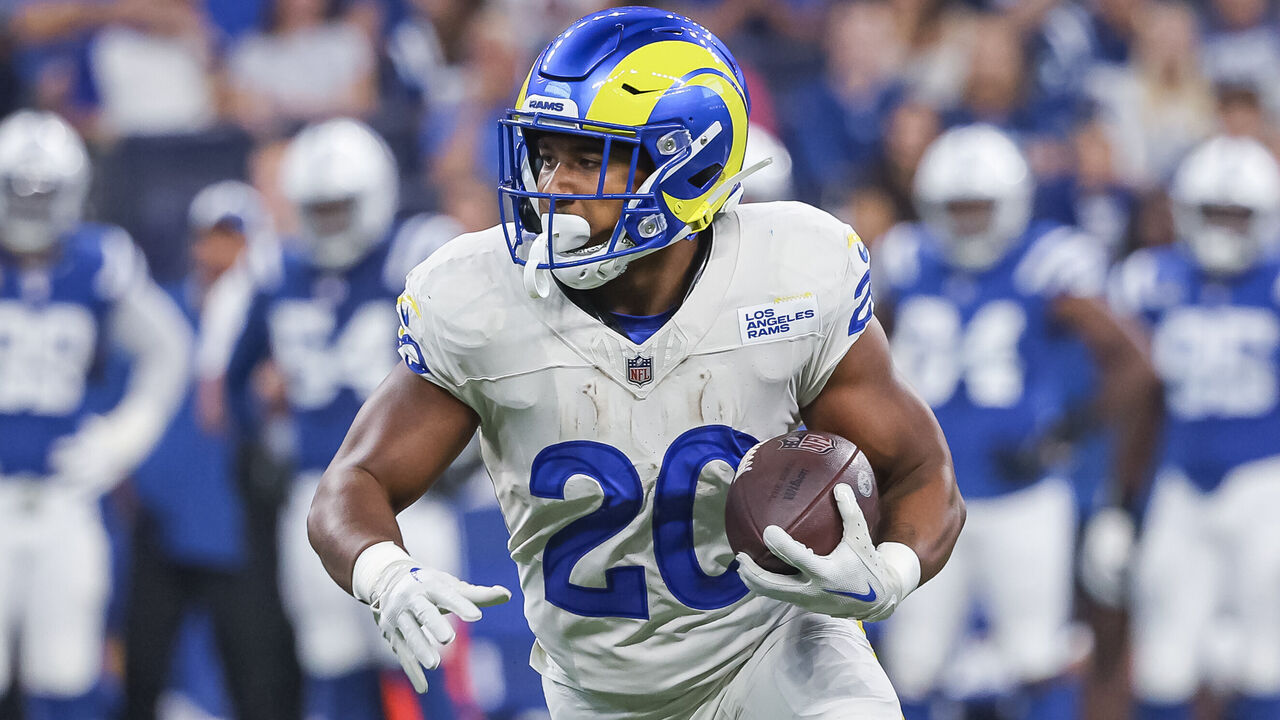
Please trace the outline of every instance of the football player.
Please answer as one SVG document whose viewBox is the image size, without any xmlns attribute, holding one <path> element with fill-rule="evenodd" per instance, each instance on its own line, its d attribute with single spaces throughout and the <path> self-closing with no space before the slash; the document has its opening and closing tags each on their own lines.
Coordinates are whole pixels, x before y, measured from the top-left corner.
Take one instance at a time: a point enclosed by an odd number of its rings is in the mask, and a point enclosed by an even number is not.
<svg viewBox="0 0 1280 720">
<path fill-rule="evenodd" d="M 52 113 L 23 110 L 0 122 L 0 695 L 5 694 L 16 661 L 30 716 L 93 720 L 106 714 L 95 688 L 102 671 L 105 614 L 110 574 L 108 543 L 99 510 L 99 497 L 125 477 L 146 457 L 181 401 L 191 343 L 190 334 L 178 308 L 150 278 L 144 258 L 123 229 L 81 222 L 91 169 L 83 142 L 66 122 Z M 133 365 L 122 399 L 100 415 L 85 409 L 95 370 L 109 351 L 129 355 Z"/>
<path fill-rule="evenodd" d="M 857 621 L 884 618 L 946 561 L 964 519 L 946 445 L 930 412 L 894 374 L 883 330 L 871 313 L 869 254 L 850 227 L 801 203 L 737 204 L 746 141 L 749 102 L 738 65 L 719 39 L 683 16 L 651 8 L 617 8 L 577 20 L 542 52 L 501 127 L 504 175 L 498 190 L 505 224 L 455 239 L 410 273 L 400 304 L 400 351 L 405 360 L 368 400 L 322 481 L 309 518 L 312 541 L 335 580 L 369 606 L 418 690 L 455 633 L 444 614 L 475 622 L 481 607 L 506 601 L 508 589 L 472 585 L 405 552 L 394 514 L 420 496 L 479 426 L 482 453 L 505 517 L 535 642 L 531 655 L 553 718 L 899 718 L 899 703 Z M 873 537 L 846 484 L 837 489 L 845 539 L 830 555 L 818 556 L 775 526 L 765 532 L 771 550 L 797 568 L 794 576 L 765 572 L 745 555 L 735 558 L 723 534 L 726 491 L 745 452 L 758 443 L 803 424 L 847 437 L 859 445 L 879 472 L 883 518 Z"/>
<path fill-rule="evenodd" d="M 306 717 L 339 720 L 382 718 L 379 669 L 395 662 L 364 612 L 329 581 L 321 564 L 307 544 L 305 520 L 321 472 L 333 456 L 362 402 L 399 360 L 387 338 L 395 335 L 395 298 L 409 268 L 426 256 L 415 252 L 412 243 L 389 240 L 398 199 L 398 175 L 394 159 L 384 141 L 362 122 L 339 118 L 305 127 L 288 145 L 281 169 L 282 190 L 300 217 L 300 254 L 285 254 L 272 273 L 257 279 L 258 287 L 249 307 L 244 329 L 230 357 L 226 378 L 230 406 L 240 432 L 254 433 L 259 425 L 254 408 L 247 400 L 251 372 L 269 357 L 281 372 L 295 443 L 290 459 L 297 473 L 280 520 L 281 594 L 294 625 L 300 664 L 306 677 L 304 701 Z M 440 567 L 455 568 L 459 565 L 456 521 L 442 505 L 427 500 L 405 513 L 411 546 Z M 449 717 L 452 711 L 446 695 L 435 696 L 432 717 Z"/>
<path fill-rule="evenodd" d="M 1162 463 L 1146 515 L 1133 578 L 1134 687 L 1140 702 L 1139 718 L 1191 718 L 1191 701 L 1202 683 L 1211 682 L 1239 697 L 1234 718 L 1280 718 L 1280 525 L 1274 516 L 1280 507 L 1280 264 L 1274 250 L 1280 231 L 1280 171 L 1268 149 L 1248 138 L 1216 137 L 1196 148 L 1181 165 L 1171 187 L 1177 242 L 1173 246 L 1136 252 L 1117 270 L 1114 287 L 1117 305 L 1143 319 L 1150 331 L 1153 361 L 1166 387 L 1167 428 Z"/>
<path fill-rule="evenodd" d="M 987 613 L 993 643 L 1016 682 L 1029 687 L 1028 718 L 1077 718 L 1075 684 L 1063 676 L 1070 662 L 1075 516 L 1073 491 L 1052 456 L 1072 385 L 1066 376 L 1081 369 L 1063 366 L 1074 341 L 1086 345 L 1098 370 L 1104 407 L 1116 421 L 1116 486 L 1130 492 L 1141 485 L 1154 448 L 1159 405 L 1158 382 L 1135 336 L 1109 312 L 1103 297 L 1107 267 L 1102 245 L 1072 228 L 1031 222 L 1033 179 L 1024 157 L 1011 139 L 990 125 L 974 125 L 949 130 L 928 147 L 916 176 L 914 195 L 924 222 L 894 228 L 878 247 L 880 314 L 891 319 L 891 346 L 896 365 L 934 411 L 951 444 L 959 484 L 969 504 L 969 523 L 947 568 L 887 625 L 882 650 L 908 719 L 929 716 L 929 703 L 949 659 L 970 623 L 976 599 Z"/>
</svg>

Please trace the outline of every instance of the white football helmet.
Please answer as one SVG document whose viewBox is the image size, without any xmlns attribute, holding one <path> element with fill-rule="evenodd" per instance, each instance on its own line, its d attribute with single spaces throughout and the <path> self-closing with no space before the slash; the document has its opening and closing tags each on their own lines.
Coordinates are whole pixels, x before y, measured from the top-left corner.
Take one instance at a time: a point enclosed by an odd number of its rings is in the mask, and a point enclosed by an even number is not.
<svg viewBox="0 0 1280 720">
<path fill-rule="evenodd" d="M 916 172 L 914 187 L 915 202 L 924 222 L 939 238 L 949 261 L 959 267 L 976 271 L 990 267 L 999 261 L 1025 231 L 1031 219 L 1033 181 L 1027 162 L 1013 141 L 992 125 L 979 124 L 955 128 L 941 135 L 927 149 Z"/>
<path fill-rule="evenodd" d="M 84 143 L 74 129 L 60 117 L 50 112 L 20 110 L 0 123 L 0 243 L 11 252 L 22 254 L 44 252 L 80 222 L 90 179 L 90 164 Z"/>
<path fill-rule="evenodd" d="M 315 265 L 332 269 L 344 269 L 355 264 L 384 239 L 390 228 L 398 204 L 398 174 L 395 161 L 386 142 L 364 123 L 350 119 L 334 119 L 307 126 L 293 139 L 285 153 L 281 173 L 284 194 L 297 210 L 300 220 L 302 238 Z"/>
<path fill-rule="evenodd" d="M 1251 138 L 1219 136 L 1205 142 L 1192 151 L 1179 167 L 1171 188 L 1175 229 L 1178 239 L 1186 245 L 1202 268 L 1211 273 L 1226 275 L 1238 273 L 1250 267 L 1275 241 L 1280 228 L 1280 170 L 1275 159 L 1265 147 Z"/>
</svg>

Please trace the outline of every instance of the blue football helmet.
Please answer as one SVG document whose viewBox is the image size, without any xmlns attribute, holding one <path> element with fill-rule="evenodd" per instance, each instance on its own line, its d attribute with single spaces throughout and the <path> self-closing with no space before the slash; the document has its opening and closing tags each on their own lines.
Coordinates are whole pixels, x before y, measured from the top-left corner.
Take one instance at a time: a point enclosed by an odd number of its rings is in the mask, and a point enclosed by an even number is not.
<svg viewBox="0 0 1280 720">
<path fill-rule="evenodd" d="M 573 289 L 595 288 L 622 274 L 630 260 L 660 249 L 701 230 L 738 194 L 742 178 L 768 163 L 768 159 L 743 172 L 749 100 L 741 69 L 723 43 L 700 25 L 681 15 L 653 8 L 629 7 L 601 11 L 581 18 L 553 40 L 537 58 L 512 108 L 501 121 L 501 177 L 499 194 L 502 223 L 513 261 L 525 267 L 525 282 L 531 296 L 547 296 L 550 274 Z M 630 151 L 627 193 L 606 193 L 604 166 L 594 194 L 560 194 L 540 192 L 536 184 L 540 163 L 532 138 L 539 133 L 559 133 L 601 140 L 605 158 Z M 586 219 L 556 212 L 556 201 L 622 199 L 624 208 L 608 242 L 590 246 Z M 637 168 L 654 168 L 637 188 Z M 547 207 L 540 215 L 538 202 Z"/>
</svg>

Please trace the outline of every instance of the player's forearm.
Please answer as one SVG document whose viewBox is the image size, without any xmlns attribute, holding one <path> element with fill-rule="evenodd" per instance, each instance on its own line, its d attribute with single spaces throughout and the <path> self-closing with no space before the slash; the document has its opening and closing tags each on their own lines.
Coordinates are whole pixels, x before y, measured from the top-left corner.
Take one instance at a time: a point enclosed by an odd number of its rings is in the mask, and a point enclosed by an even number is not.
<svg viewBox="0 0 1280 720">
<path fill-rule="evenodd" d="M 879 542 L 897 542 L 908 546 L 915 552 L 920 562 L 922 584 L 939 572 L 946 563 L 964 524 L 966 515 L 964 502 L 959 492 L 950 463 L 943 460 L 922 463 L 897 478 L 891 478 L 882 485 Z"/>
<path fill-rule="evenodd" d="M 111 317 L 111 333 L 116 343 L 133 357 L 133 366 L 124 395 L 116 406 L 104 416 L 119 437 L 117 448 L 127 469 L 134 467 L 147 456 L 181 404 L 189 381 L 192 335 L 179 309 L 159 287 L 147 282 L 128 293 L 119 301 Z"/>
<path fill-rule="evenodd" d="M 403 547 L 403 541 L 391 501 L 382 485 L 369 473 L 359 466 L 335 463 L 325 472 L 311 506 L 307 522 L 309 540 L 330 576 L 347 592 L 351 592 L 352 572 L 357 558 L 363 550 L 377 543 L 390 540 Z"/>
<path fill-rule="evenodd" d="M 1111 468 L 1112 502 L 1131 509 L 1148 481 L 1158 448 L 1163 414 L 1163 388 L 1158 378 L 1145 360 L 1137 359 L 1103 374 L 1102 403 L 1103 416 L 1113 436 L 1115 450 Z"/>
<path fill-rule="evenodd" d="M 1054 303 L 1055 316 L 1073 330 L 1086 344 L 1101 375 L 1099 402 L 1100 411 L 1115 440 L 1115 453 L 1112 474 L 1113 502 L 1130 506 L 1145 485 L 1157 449 L 1163 404 L 1161 383 L 1148 357 L 1141 332 L 1131 323 L 1115 317 L 1099 300 L 1062 297 Z"/>
</svg>

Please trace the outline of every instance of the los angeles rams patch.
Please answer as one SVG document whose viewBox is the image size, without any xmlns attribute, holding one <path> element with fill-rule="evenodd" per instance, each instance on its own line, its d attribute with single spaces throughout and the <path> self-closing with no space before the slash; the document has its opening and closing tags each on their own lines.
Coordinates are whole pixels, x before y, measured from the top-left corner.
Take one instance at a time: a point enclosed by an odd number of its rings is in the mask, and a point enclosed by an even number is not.
<svg viewBox="0 0 1280 720">
<path fill-rule="evenodd" d="M 817 298 L 810 292 L 801 295 L 777 298 L 771 302 L 737 309 L 741 340 L 744 345 L 820 332 L 820 322 Z"/>
</svg>

